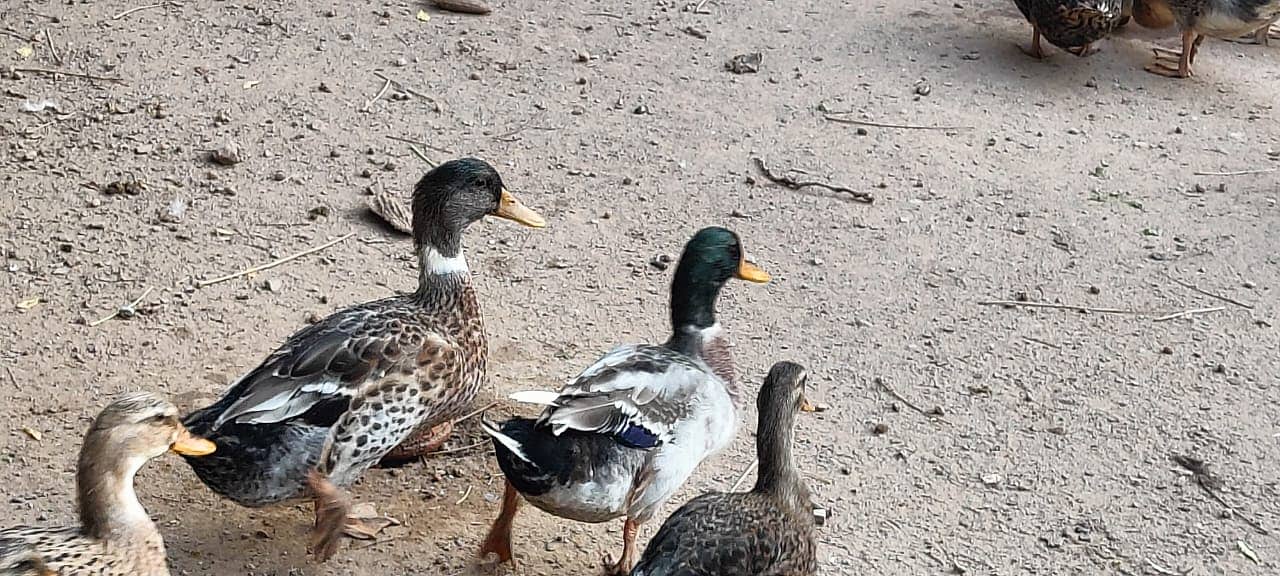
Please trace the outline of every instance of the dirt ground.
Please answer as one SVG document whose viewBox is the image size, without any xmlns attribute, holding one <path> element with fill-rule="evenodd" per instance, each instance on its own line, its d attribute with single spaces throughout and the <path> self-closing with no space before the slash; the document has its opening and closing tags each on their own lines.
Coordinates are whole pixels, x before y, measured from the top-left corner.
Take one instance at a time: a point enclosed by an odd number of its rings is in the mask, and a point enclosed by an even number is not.
<svg viewBox="0 0 1280 576">
<path fill-rule="evenodd" d="M 510 187 L 551 221 L 541 232 L 490 221 L 474 226 L 464 245 L 484 304 L 492 351 L 488 401 L 519 389 L 554 388 L 616 343 L 664 339 L 670 271 L 650 265 L 706 224 L 731 226 L 775 279 L 768 287 L 732 283 L 719 307 L 750 389 L 777 359 L 805 363 L 828 411 L 800 419 L 797 459 L 832 519 L 819 533 L 822 574 L 1171 575 L 1275 574 L 1280 566 L 1280 335 L 1280 205 L 1280 49 L 1208 41 L 1191 80 L 1175 81 L 1143 73 L 1152 45 L 1174 45 L 1173 31 L 1125 30 L 1084 60 L 1058 51 L 1040 63 L 1017 51 L 1031 33 L 1010 1 L 496 0 L 491 16 L 455 16 L 412 2 L 199 1 L 139 8 L 142 2 L 6 0 L 0 15 L 0 67 L 62 69 L 125 83 L 23 71 L 0 78 L 3 284 L 0 467 L 2 524 L 72 522 L 73 462 L 86 423 L 116 392 L 162 390 L 185 409 L 206 403 L 311 316 L 411 288 L 416 279 L 409 241 L 371 220 L 364 207 L 371 190 L 407 195 L 427 166 L 399 138 L 427 143 L 431 159 L 476 155 L 498 165 Z M 472 421 L 447 446 L 454 451 L 402 469 L 371 471 L 352 493 L 404 522 L 375 543 L 354 543 L 323 567 L 304 556 L 309 507 L 245 510 L 216 497 L 176 458 L 158 458 L 139 475 L 140 497 L 164 532 L 175 574 L 456 574 L 464 572 L 497 506 L 501 478 Z M 601 555 L 619 551 L 620 522 L 594 526 L 563 522 L 529 508 L 516 520 L 517 554 L 525 574 L 594 574 Z M 751 404 L 734 447 L 705 465 L 666 511 L 703 490 L 728 488 L 751 461 L 755 412 Z M 818 188 L 788 190 L 765 181 L 752 164 L 757 157 L 776 171 L 873 194 L 870 206 Z M 350 234 L 355 237 L 272 270 L 202 288 L 193 285 Z M 990 300 L 1017 300 L 1121 310 L 1117 313 L 983 305 Z M 1200 457 L 1220 481 L 1204 489 L 1173 455 Z M 758 73 L 731 74 L 724 63 L 752 51 L 763 55 Z M 242 163 L 216 167 L 207 156 L 230 141 L 241 147 Z M 824 119 L 838 117 L 948 129 L 861 128 Z M 93 322 L 143 294 L 136 317 Z M 21 108 L 48 99 L 58 107 L 33 114 Z M 496 412 L 532 411 L 504 401 Z M 143 183 L 119 194 L 110 182 Z"/>
</svg>

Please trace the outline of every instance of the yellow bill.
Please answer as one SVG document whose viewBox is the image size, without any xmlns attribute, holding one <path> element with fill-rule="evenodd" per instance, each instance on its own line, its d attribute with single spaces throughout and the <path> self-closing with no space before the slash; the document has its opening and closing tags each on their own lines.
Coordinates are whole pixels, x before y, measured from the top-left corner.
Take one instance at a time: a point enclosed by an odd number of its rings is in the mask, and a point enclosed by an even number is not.
<svg viewBox="0 0 1280 576">
<path fill-rule="evenodd" d="M 751 282 L 760 284 L 767 283 L 771 280 L 771 276 L 764 270 L 758 266 L 746 260 L 742 260 L 739 265 L 736 275 L 737 278 Z"/>
<path fill-rule="evenodd" d="M 524 205 L 513 195 L 504 188 L 501 193 L 499 207 L 491 214 L 497 217 L 513 221 L 523 225 L 535 228 L 541 228 L 546 226 L 546 221 L 540 214 Z"/>
<path fill-rule="evenodd" d="M 800 410 L 804 412 L 817 412 L 817 408 L 807 397 L 802 395 L 800 405 Z"/>
<path fill-rule="evenodd" d="M 206 439 L 194 436 L 185 430 L 183 430 L 178 439 L 170 448 L 170 451 L 180 455 L 196 457 L 203 456 L 213 453 L 216 449 L 216 445 L 212 442 Z"/>
</svg>

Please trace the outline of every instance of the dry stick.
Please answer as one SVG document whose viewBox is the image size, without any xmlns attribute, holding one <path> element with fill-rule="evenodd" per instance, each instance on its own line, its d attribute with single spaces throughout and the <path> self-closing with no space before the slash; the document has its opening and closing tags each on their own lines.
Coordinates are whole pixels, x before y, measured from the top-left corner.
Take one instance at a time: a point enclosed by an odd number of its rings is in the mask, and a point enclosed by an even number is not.
<svg viewBox="0 0 1280 576">
<path fill-rule="evenodd" d="M 1197 485 L 1203 490 L 1214 500 L 1224 507 L 1234 516 L 1239 518 L 1263 535 L 1269 535 L 1270 532 L 1253 519 L 1237 509 L 1225 500 L 1218 492 L 1216 487 L 1221 485 L 1222 481 L 1209 473 L 1204 462 L 1194 457 L 1179 455 L 1175 455 L 1171 458 L 1175 463 L 1191 473 Z"/>
<path fill-rule="evenodd" d="M 199 280 L 195 281 L 195 288 L 202 288 L 272 268 L 296 259 L 305 256 L 321 251 L 350 238 L 355 235 L 355 232 L 351 232 L 336 239 L 316 247 L 312 248 L 281 258 L 271 262 L 226 275 L 210 280 Z"/>
<path fill-rule="evenodd" d="M 463 416 L 453 420 L 453 424 L 457 424 L 476 416 L 477 415 L 482 413 L 499 404 L 499 401 L 495 400 Z"/>
<path fill-rule="evenodd" d="M 120 307 L 108 315 L 89 323 L 88 327 L 95 327 L 117 317 L 126 310 L 134 311 L 137 305 L 153 291 L 153 287 L 147 287 L 145 291 L 137 298 L 128 304 Z"/>
<path fill-rule="evenodd" d="M 1056 349 L 1063 349 L 1060 345 L 1037 338 L 1029 336 L 1021 336 L 1024 340 L 1042 345 Z"/>
<path fill-rule="evenodd" d="M 836 117 L 829 115 L 823 115 L 826 120 L 839 123 L 882 128 L 897 129 L 926 130 L 970 130 L 975 127 L 970 126 L 944 126 L 922 125 L 903 124 L 885 123 L 845 118 Z"/>
<path fill-rule="evenodd" d="M 999 300 L 995 301 L 982 301 L 978 302 L 979 305 L 990 306 L 1006 306 L 1071 310 L 1084 312 L 1140 315 L 1144 313 L 1134 310 L 1107 308 L 1096 308 L 1083 306 L 1024 301 L 1014 301 Z"/>
<path fill-rule="evenodd" d="M 161 3 L 153 4 L 136 7 L 117 14 L 110 19 L 114 20 L 118 20 L 133 13 L 145 10 L 163 7 L 173 4 L 173 2 L 163 2 Z"/>
<path fill-rule="evenodd" d="M 1227 308 L 1219 306 L 1220 307 L 1216 307 L 1195 309 L 1191 309 L 1173 313 L 1153 319 L 1154 322 L 1161 322 L 1165 321 L 1189 316 L 1199 314 L 1223 311 Z"/>
<path fill-rule="evenodd" d="M 596 16 L 607 17 L 617 19 L 623 19 L 623 17 L 615 14 L 604 12 L 586 12 L 582 14 L 585 16 Z"/>
<path fill-rule="evenodd" d="M 56 48 L 53 42 L 49 33 L 48 29 L 44 29 L 44 35 L 45 39 L 51 51 L 51 53 L 55 61 L 58 65 L 62 65 L 63 61 Z"/>
<path fill-rule="evenodd" d="M 456 448 L 438 451 L 430 453 L 429 456 L 433 458 L 467 451 L 490 443 L 487 441 L 481 441 L 472 444 Z"/>
<path fill-rule="evenodd" d="M 410 144 L 414 144 L 446 154 L 454 154 L 449 150 L 434 146 L 425 142 L 413 140 L 406 138 L 388 135 L 387 138 L 398 141 Z"/>
<path fill-rule="evenodd" d="M 374 75 L 380 78 L 393 83 L 406 93 L 422 98 L 429 101 L 434 102 L 434 98 L 410 88 L 400 81 L 393 79 L 380 72 L 376 71 L 375 70 Z"/>
<path fill-rule="evenodd" d="M 761 158 L 753 158 L 758 169 L 764 177 L 772 182 L 793 190 L 799 190 L 806 187 L 820 187 L 838 193 L 847 193 L 857 202 L 869 204 L 874 202 L 874 198 L 868 193 L 864 191 L 857 191 L 847 188 L 814 181 L 798 181 L 788 176 L 779 176 L 770 171 Z"/>
<path fill-rule="evenodd" d="M 1252 305 L 1241 302 L 1228 297 L 1206 291 L 1194 285 L 1170 276 L 1166 275 L 1172 281 L 1184 287 L 1206 296 L 1225 302 L 1248 309 L 1254 309 Z"/>
<path fill-rule="evenodd" d="M 1202 171 L 1197 171 L 1192 174 L 1198 176 L 1223 176 L 1221 177 L 1263 174 L 1275 172 L 1277 168 L 1267 168 L 1265 169 L 1257 169 L 1237 171 L 1220 172 Z"/>
<path fill-rule="evenodd" d="M 709 0 L 701 0 L 695 7 L 693 11 L 694 14 L 710 14 L 710 11 L 704 12 L 703 10 L 704 6 L 708 3 Z"/>
<path fill-rule="evenodd" d="M 755 459 L 740 475 L 732 486 L 729 492 L 736 492 L 745 481 L 748 475 L 759 466 L 759 460 Z"/>
<path fill-rule="evenodd" d="M 874 378 L 874 383 L 882 388 L 899 401 L 911 409 L 929 418 L 938 418 L 938 416 L 923 409 L 913 403 L 904 397 L 895 390 L 882 378 L 878 376 Z"/>
<path fill-rule="evenodd" d="M 5 368 L 9 378 L 15 389 L 22 390 L 21 386 L 14 375 L 13 371 L 9 366 L 5 366 Z"/>
<path fill-rule="evenodd" d="M 428 158 L 425 153 L 416 148 L 415 145 L 408 145 L 409 150 L 430 166 L 434 168 L 437 164 Z"/>
<path fill-rule="evenodd" d="M 459 505 L 469 497 L 472 492 L 473 486 L 469 484 L 462 497 L 455 502 L 455 506 Z"/>
<path fill-rule="evenodd" d="M 113 77 L 104 77 L 81 73 L 59 70 L 40 68 L 12 68 L 13 71 L 39 74 L 60 75 L 82 78 L 99 81 L 114 82 L 124 85 L 128 84 L 121 79 Z"/>
<path fill-rule="evenodd" d="M 3 29 L 5 30 L 0 30 L 0 34 L 2 34 L 27 42 L 31 41 L 31 37 L 24 36 L 17 32 L 7 29 Z"/>
<path fill-rule="evenodd" d="M 361 109 L 361 112 L 368 112 L 374 103 L 376 103 L 388 90 L 392 86 L 392 81 L 386 78 L 382 87 L 373 98 L 367 101 Z"/>
</svg>

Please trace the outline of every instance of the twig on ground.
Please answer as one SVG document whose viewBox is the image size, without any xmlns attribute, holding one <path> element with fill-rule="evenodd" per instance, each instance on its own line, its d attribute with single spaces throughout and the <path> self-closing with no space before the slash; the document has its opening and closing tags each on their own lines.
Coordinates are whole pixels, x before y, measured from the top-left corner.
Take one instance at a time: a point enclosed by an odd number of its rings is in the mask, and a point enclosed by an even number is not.
<svg viewBox="0 0 1280 576">
<path fill-rule="evenodd" d="M 30 37 L 24 36 L 17 32 L 9 29 L 0 30 L 0 34 L 3 34 L 25 42 L 29 42 L 32 40 Z"/>
<path fill-rule="evenodd" d="M 693 10 L 693 14 L 710 14 L 710 12 L 703 10 L 704 6 L 710 1 L 708 0 L 700 0 Z"/>
<path fill-rule="evenodd" d="M 1135 310 L 1108 308 L 1098 308 L 1075 305 L 1071 305 L 1026 301 L 994 300 L 996 301 L 982 301 L 978 302 L 979 305 L 988 306 L 1000 306 L 1057 309 L 1096 313 L 1124 314 L 1141 315 L 1144 313 Z"/>
<path fill-rule="evenodd" d="M 611 18 L 618 19 L 623 19 L 623 17 L 619 15 L 611 13 L 605 12 L 585 12 L 582 16 L 598 16 Z"/>
<path fill-rule="evenodd" d="M 428 143 L 396 136 L 388 135 L 387 138 L 398 141 L 410 144 L 414 144 L 446 154 L 454 154 L 450 150 L 432 145 Z"/>
<path fill-rule="evenodd" d="M 10 381 L 16 390 L 22 390 L 22 388 L 18 381 L 14 375 L 12 368 L 6 365 L 5 368 Z"/>
<path fill-rule="evenodd" d="M 407 146 L 411 152 L 425 162 L 431 167 L 433 168 L 438 164 L 427 157 L 425 153 L 411 144 Z"/>
<path fill-rule="evenodd" d="M 926 130 L 939 130 L 943 131 L 956 130 L 970 130 L 975 127 L 969 126 L 946 126 L 924 125 L 887 123 L 845 118 L 829 115 L 823 115 L 826 120 L 839 123 L 863 126 L 893 129 Z"/>
<path fill-rule="evenodd" d="M 1220 307 L 1216 307 L 1195 309 L 1191 309 L 1173 313 L 1153 319 L 1154 322 L 1161 322 L 1174 319 L 1181 318 L 1197 314 L 1216 312 L 1225 310 L 1227 308 L 1219 306 Z"/>
<path fill-rule="evenodd" d="M 532 115 L 522 122 L 515 128 L 505 133 L 494 136 L 494 139 L 508 142 L 517 140 L 516 135 L 531 127 L 531 124 L 543 116 L 543 112 L 540 111 Z M 533 127 L 534 129 L 545 130 L 554 130 L 557 128 L 551 127 Z"/>
<path fill-rule="evenodd" d="M 56 64 L 62 65 L 63 61 L 52 40 L 48 29 L 44 29 L 44 36 L 47 44 L 50 49 L 52 57 L 53 57 Z"/>
<path fill-rule="evenodd" d="M 321 245 L 284 257 L 268 263 L 218 277 L 211 280 L 197 280 L 194 284 L 196 288 L 202 288 L 272 268 L 299 258 L 321 251 L 352 237 L 356 234 L 352 232 Z"/>
<path fill-rule="evenodd" d="M 1197 171 L 1192 174 L 1198 176 L 1216 176 L 1223 177 L 1248 175 L 1265 174 L 1277 171 L 1277 168 L 1266 168 L 1262 169 L 1255 169 L 1236 171 L 1217 172 L 1209 171 Z"/>
<path fill-rule="evenodd" d="M 937 409 L 931 410 L 925 410 L 910 401 L 893 389 L 884 378 L 877 376 L 873 379 L 875 384 L 883 389 L 896 399 L 909 408 L 931 419 L 935 418 L 945 422 L 946 420 L 941 417 Z"/>
<path fill-rule="evenodd" d="M 388 91 L 392 84 L 391 79 L 385 79 L 382 88 L 377 92 L 373 98 L 367 101 L 361 109 L 361 112 L 368 112 L 375 103 Z"/>
<path fill-rule="evenodd" d="M 441 450 L 427 454 L 426 456 L 433 458 L 469 451 L 476 448 L 489 444 L 489 441 L 480 441 L 475 443 L 455 448 L 445 450 Z"/>
<path fill-rule="evenodd" d="M 164 2 L 136 7 L 117 14 L 110 19 L 117 20 L 134 13 L 145 10 L 170 6 L 179 6 L 181 5 L 174 2 Z"/>
<path fill-rule="evenodd" d="M 1023 339 L 1027 341 L 1043 345 L 1051 348 L 1058 349 L 1062 349 L 1062 346 L 1037 338 L 1029 336 L 1022 336 Z"/>
<path fill-rule="evenodd" d="M 459 505 L 469 497 L 472 492 L 473 486 L 469 484 L 462 497 L 457 500 L 454 504 L 455 506 Z"/>
<path fill-rule="evenodd" d="M 793 190 L 798 190 L 808 187 L 820 187 L 838 193 L 843 193 L 851 195 L 853 200 L 862 203 L 870 204 L 874 202 L 872 195 L 864 191 L 857 191 L 843 187 L 815 181 L 798 181 L 788 176 L 779 176 L 770 171 L 761 158 L 753 158 L 758 169 L 764 177 L 774 183 Z"/>
<path fill-rule="evenodd" d="M 1224 483 L 1221 479 L 1210 473 L 1204 461 L 1193 456 L 1175 454 L 1170 457 L 1178 465 L 1191 473 L 1198 486 L 1214 500 L 1227 509 L 1233 517 L 1237 517 L 1263 535 L 1269 535 L 1270 532 L 1253 519 L 1234 507 L 1225 500 L 1218 492 Z"/>
<path fill-rule="evenodd" d="M 375 71 L 374 75 L 386 81 L 391 82 L 404 92 L 418 97 L 431 102 L 435 102 L 435 99 L 425 94 L 411 88 L 399 81 L 389 77 L 381 72 Z"/>
<path fill-rule="evenodd" d="M 18 72 L 24 72 L 36 74 L 59 75 L 81 78 L 98 81 L 113 82 L 123 85 L 128 84 L 120 78 L 112 77 L 106 77 L 55 69 L 37 68 L 13 68 L 12 70 Z"/>
<path fill-rule="evenodd" d="M 136 313 L 136 306 L 153 291 L 153 287 L 147 287 L 141 295 L 126 305 L 121 306 L 111 313 L 97 320 L 93 321 L 88 324 L 89 327 L 95 327 L 119 316 L 123 314 L 131 315 Z"/>
<path fill-rule="evenodd" d="M 499 404 L 499 401 L 495 400 L 458 418 L 453 420 L 453 424 L 455 425 L 474 417 L 490 409 Z"/>
<path fill-rule="evenodd" d="M 1206 291 L 1194 285 L 1168 275 L 1165 275 L 1172 281 L 1184 287 L 1206 296 L 1225 302 L 1248 309 L 1254 309 L 1253 305 L 1241 302 L 1228 297 Z"/>
<path fill-rule="evenodd" d="M 749 474 L 757 468 L 759 464 L 759 460 L 755 459 L 739 476 L 731 487 L 729 491 L 734 492 L 738 491 L 739 489 L 745 481 Z"/>
</svg>

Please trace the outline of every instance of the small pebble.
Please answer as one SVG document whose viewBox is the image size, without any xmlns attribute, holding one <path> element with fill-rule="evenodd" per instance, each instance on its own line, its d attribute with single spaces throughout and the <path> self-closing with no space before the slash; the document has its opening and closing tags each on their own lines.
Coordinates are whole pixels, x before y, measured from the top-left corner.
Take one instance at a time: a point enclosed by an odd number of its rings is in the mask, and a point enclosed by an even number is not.
<svg viewBox="0 0 1280 576">
<path fill-rule="evenodd" d="M 873 435 L 882 435 L 887 433 L 889 429 L 888 425 L 882 422 L 874 425 L 872 429 Z"/>
<path fill-rule="evenodd" d="M 481 79 L 481 75 L 478 71 L 474 71 L 469 74 L 469 79 L 475 81 L 475 80 L 479 80 Z"/>
<path fill-rule="evenodd" d="M 590 53 L 584 50 L 577 50 L 576 53 L 576 60 L 579 62 L 588 62 L 591 58 Z"/>
</svg>

